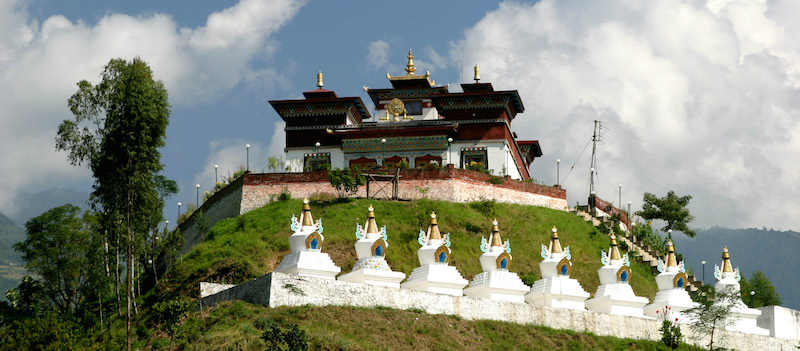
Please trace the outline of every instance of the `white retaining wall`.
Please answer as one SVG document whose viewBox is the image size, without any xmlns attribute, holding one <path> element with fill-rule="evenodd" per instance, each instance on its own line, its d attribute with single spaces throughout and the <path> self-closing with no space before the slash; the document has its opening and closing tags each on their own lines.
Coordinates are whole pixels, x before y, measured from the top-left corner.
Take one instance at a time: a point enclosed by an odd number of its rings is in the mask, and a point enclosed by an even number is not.
<svg viewBox="0 0 800 351">
<path fill-rule="evenodd" d="M 212 306 L 219 302 L 236 299 L 269 307 L 314 305 L 319 306 L 336 305 L 340 306 L 375 307 L 381 306 L 397 309 L 420 309 L 432 314 L 456 315 L 467 320 L 485 319 L 546 326 L 554 328 L 593 333 L 599 335 L 638 339 L 660 340 L 660 320 L 555 308 L 469 297 L 459 297 L 416 291 L 376 286 L 340 281 L 289 275 L 273 272 L 203 299 L 204 306 Z M 715 343 L 722 347 L 744 350 L 794 350 L 798 342 L 794 340 L 733 332 L 725 332 L 715 337 Z M 697 338 L 686 325 L 681 330 L 686 337 Z M 696 342 L 703 345 L 708 343 L 706 336 L 699 336 Z"/>
</svg>

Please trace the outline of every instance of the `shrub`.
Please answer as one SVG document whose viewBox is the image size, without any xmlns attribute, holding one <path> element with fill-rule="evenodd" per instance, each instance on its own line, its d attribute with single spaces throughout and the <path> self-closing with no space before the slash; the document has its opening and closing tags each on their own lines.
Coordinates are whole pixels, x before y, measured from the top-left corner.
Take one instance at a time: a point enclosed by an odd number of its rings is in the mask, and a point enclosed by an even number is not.
<svg viewBox="0 0 800 351">
<path fill-rule="evenodd" d="M 366 181 L 365 177 L 360 173 L 353 174 L 354 171 L 347 169 L 337 169 L 328 171 L 328 177 L 331 185 L 336 189 L 340 198 L 348 197 L 347 196 L 356 192 L 359 186 L 364 185 Z"/>
</svg>

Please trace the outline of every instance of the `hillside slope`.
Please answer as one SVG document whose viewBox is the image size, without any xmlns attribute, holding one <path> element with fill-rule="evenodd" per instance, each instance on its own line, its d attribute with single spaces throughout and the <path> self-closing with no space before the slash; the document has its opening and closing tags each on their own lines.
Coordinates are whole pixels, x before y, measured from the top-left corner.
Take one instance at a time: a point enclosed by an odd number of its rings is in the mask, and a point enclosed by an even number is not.
<svg viewBox="0 0 800 351">
<path fill-rule="evenodd" d="M 386 257 L 392 269 L 409 274 L 418 266 L 416 251 L 419 247 L 417 240 L 419 230 L 427 228 L 431 211 L 436 211 L 441 232 L 451 232 L 452 262 L 467 280 L 481 272 L 479 261 L 481 236 L 488 236 L 492 217 L 498 219 L 503 239 L 510 239 L 513 259 L 510 270 L 519 274 L 528 285 L 540 278 L 538 265 L 541 260 L 541 244 L 548 244 L 552 226 L 557 227 L 562 245 L 571 247 L 573 265 L 573 277 L 578 279 L 586 291 L 593 294 L 599 285 L 600 251 L 608 249 L 609 238 L 596 232 L 591 225 L 571 213 L 536 207 L 496 203 L 488 201 L 464 204 L 425 200 L 410 202 L 399 202 L 359 199 L 312 201 L 311 207 L 314 218 L 322 218 L 325 240 L 323 249 L 344 272 L 349 272 L 356 260 L 354 247 L 356 222 L 363 224 L 370 204 L 374 205 L 378 225 L 387 227 L 389 248 Z M 299 215 L 302 205 L 300 199 L 274 202 L 239 217 L 225 220 L 216 224 L 206 239 L 172 267 L 169 274 L 162 279 L 161 292 L 197 297 L 199 281 L 237 284 L 272 271 L 289 251 L 288 238 L 291 233 L 289 225 L 292 214 Z M 657 291 L 653 275 L 648 267 L 632 259 L 632 286 L 636 294 L 652 299 Z"/>
</svg>

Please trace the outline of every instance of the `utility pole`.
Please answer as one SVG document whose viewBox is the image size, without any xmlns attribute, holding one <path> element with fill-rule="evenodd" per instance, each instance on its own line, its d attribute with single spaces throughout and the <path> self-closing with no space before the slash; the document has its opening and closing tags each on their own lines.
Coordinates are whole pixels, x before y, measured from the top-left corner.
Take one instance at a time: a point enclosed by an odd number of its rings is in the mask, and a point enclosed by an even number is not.
<svg viewBox="0 0 800 351">
<path fill-rule="evenodd" d="M 599 131 L 600 121 L 594 120 L 594 127 L 592 139 L 592 147 L 591 166 L 589 188 L 589 195 L 596 194 L 595 183 L 596 161 L 596 145 L 599 140 L 598 129 Z"/>
</svg>

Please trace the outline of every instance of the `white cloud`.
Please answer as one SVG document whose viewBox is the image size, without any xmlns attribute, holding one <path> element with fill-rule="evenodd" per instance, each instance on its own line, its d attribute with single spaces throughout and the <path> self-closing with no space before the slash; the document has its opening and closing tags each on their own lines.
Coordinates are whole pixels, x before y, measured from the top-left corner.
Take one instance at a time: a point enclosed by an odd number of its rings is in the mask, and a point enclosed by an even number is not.
<svg viewBox="0 0 800 351">
<path fill-rule="evenodd" d="M 562 179 L 591 137 L 593 120 L 602 120 L 604 127 L 598 153 L 599 196 L 618 203 L 618 183 L 623 183 L 623 204 L 632 201 L 634 209 L 641 207 L 641 194 L 646 191 L 662 195 L 670 190 L 694 196 L 692 208 L 699 226 L 768 227 L 800 230 L 799 194 L 800 124 L 800 24 L 796 21 L 797 2 L 768 2 L 753 0 L 712 1 L 705 5 L 692 1 L 608 1 L 596 3 L 544 0 L 532 5 L 505 2 L 465 32 L 464 37 L 451 45 L 450 59 L 480 64 L 482 81 L 493 83 L 496 89 L 519 89 L 527 111 L 511 124 L 523 139 L 540 139 L 545 156 L 533 164 L 534 176 L 550 183 L 555 183 L 555 159 L 560 157 Z M 566 182 L 571 203 L 584 202 L 588 186 L 588 149 Z"/>
<path fill-rule="evenodd" d="M 388 63 L 389 48 L 390 48 L 388 43 L 382 40 L 378 40 L 369 43 L 368 47 L 368 51 L 367 60 L 372 67 L 379 69 L 387 65 Z"/>
<path fill-rule="evenodd" d="M 150 64 L 156 78 L 162 80 L 169 91 L 171 103 L 179 105 L 203 104 L 212 101 L 242 83 L 257 84 L 250 77 L 271 77 L 272 84 L 280 84 L 283 78 L 269 68 L 252 68 L 250 60 L 271 57 L 276 45 L 269 38 L 297 13 L 303 2 L 284 0 L 242 0 L 231 7 L 210 15 L 205 25 L 197 28 L 182 28 L 168 15 L 159 13 L 142 16 L 109 13 L 93 24 L 77 21 L 58 15 L 44 19 L 40 25 L 26 13 L 25 1 L 0 1 L 0 92 L 0 157 L 0 164 L 8 171 L 0 179 L 0 188 L 5 189 L 0 199 L 0 211 L 15 214 L 14 197 L 25 188 L 51 186 L 55 175 L 60 183 L 85 182 L 89 173 L 84 167 L 73 167 L 68 164 L 65 153 L 55 153 L 54 148 L 55 132 L 60 121 L 71 118 L 65 102 L 76 89 L 76 83 L 84 78 L 97 83 L 103 66 L 113 57 L 131 59 L 138 55 Z"/>
</svg>

